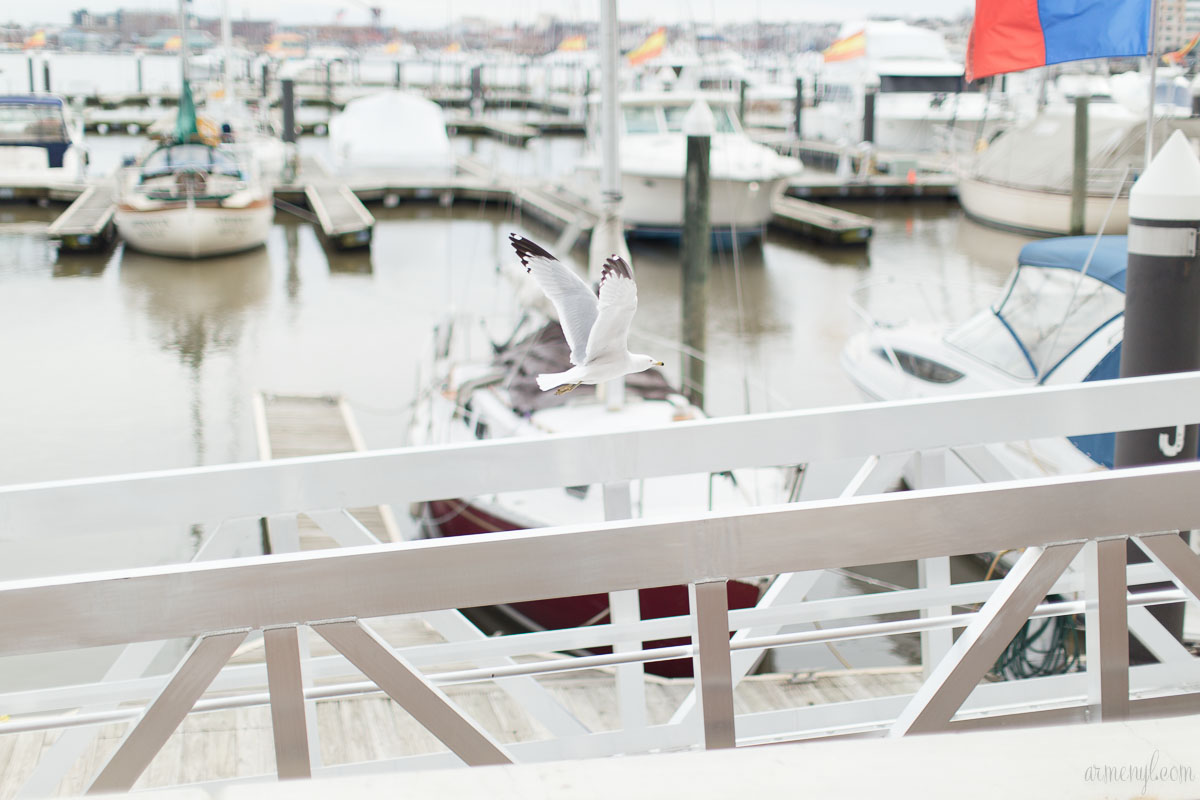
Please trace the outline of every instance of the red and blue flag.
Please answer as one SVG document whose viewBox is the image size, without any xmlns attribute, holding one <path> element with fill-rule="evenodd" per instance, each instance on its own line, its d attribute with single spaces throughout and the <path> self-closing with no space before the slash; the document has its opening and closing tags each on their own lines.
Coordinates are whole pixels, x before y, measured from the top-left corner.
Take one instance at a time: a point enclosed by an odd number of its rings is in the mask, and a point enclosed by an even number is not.
<svg viewBox="0 0 1200 800">
<path fill-rule="evenodd" d="M 967 51 L 966 78 L 971 81 L 988 76 L 1070 61 L 1106 57 L 1144 56 L 1150 52 L 1149 35 L 1152 0 L 976 0 L 976 11 Z"/>
</svg>

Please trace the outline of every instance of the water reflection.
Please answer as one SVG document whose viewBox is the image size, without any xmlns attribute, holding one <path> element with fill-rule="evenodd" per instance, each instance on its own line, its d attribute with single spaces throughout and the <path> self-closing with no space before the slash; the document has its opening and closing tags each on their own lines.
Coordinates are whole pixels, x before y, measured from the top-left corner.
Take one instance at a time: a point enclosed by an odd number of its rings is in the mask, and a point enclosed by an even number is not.
<svg viewBox="0 0 1200 800">
<path fill-rule="evenodd" d="M 162 349 L 175 355 L 188 370 L 189 406 L 194 463 L 206 463 L 208 454 L 205 415 L 205 363 L 214 353 L 235 352 L 244 332 L 248 310 L 264 302 L 270 291 L 270 259 L 265 247 L 221 258 L 193 261 L 164 258 L 124 248 L 120 258 L 120 281 L 126 302 L 150 321 L 150 336 Z M 236 393 L 229 400 L 228 420 L 237 421 L 245 398 Z"/>
<path fill-rule="evenodd" d="M 112 250 L 96 253 L 73 252 L 60 247 L 52 265 L 52 274 L 54 278 L 96 277 L 103 275 L 108 266 L 118 258 L 117 252 Z"/>
</svg>

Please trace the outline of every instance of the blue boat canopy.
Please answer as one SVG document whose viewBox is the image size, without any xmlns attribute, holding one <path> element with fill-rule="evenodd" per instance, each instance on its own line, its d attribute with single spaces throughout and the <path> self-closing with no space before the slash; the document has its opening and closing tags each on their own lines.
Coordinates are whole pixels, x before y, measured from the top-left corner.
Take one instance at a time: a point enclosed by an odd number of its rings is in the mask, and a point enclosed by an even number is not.
<svg viewBox="0 0 1200 800">
<path fill-rule="evenodd" d="M 63 99 L 59 96 L 55 95 L 37 94 L 19 94 L 15 95 L 0 95 L 0 105 L 42 105 L 60 107 L 63 105 Z"/>
<path fill-rule="evenodd" d="M 1077 236 L 1045 239 L 1025 245 L 1020 252 L 1018 262 L 1022 266 L 1057 268 L 1081 271 L 1095 240 L 1095 236 Z M 1127 261 L 1127 237 L 1123 235 L 1102 236 L 1087 271 L 1087 275 L 1124 292 Z"/>
</svg>

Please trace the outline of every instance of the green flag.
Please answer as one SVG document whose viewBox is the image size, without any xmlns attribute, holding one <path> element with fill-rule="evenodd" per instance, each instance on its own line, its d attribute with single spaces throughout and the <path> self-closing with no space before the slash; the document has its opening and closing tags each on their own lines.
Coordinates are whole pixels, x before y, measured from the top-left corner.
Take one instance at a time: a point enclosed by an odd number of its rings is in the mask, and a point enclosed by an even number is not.
<svg viewBox="0 0 1200 800">
<path fill-rule="evenodd" d="M 196 112 L 193 98 L 189 83 L 185 76 L 182 82 L 182 89 L 180 97 L 175 132 L 176 141 L 183 143 L 190 141 L 198 135 Z"/>
</svg>

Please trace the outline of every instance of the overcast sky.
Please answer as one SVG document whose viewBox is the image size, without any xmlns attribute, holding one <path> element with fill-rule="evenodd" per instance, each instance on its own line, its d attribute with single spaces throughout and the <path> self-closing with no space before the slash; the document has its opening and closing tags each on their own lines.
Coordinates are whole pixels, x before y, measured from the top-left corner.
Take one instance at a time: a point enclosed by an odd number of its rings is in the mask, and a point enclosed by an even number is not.
<svg viewBox="0 0 1200 800">
<path fill-rule="evenodd" d="M 437 0 L 423 2 L 419 0 L 227 0 L 233 18 L 276 19 L 283 23 L 332 21 L 341 8 L 345 24 L 366 24 L 369 20 L 368 5 L 381 5 L 384 24 L 400 27 L 439 27 L 464 16 L 481 16 L 497 20 L 531 22 L 543 15 L 579 20 L 599 18 L 600 0 Z M 737 21 L 830 20 L 863 17 L 873 14 L 897 15 L 897 0 L 691 0 L 618 0 L 618 12 L 623 20 L 646 20 L 656 22 L 687 22 L 719 24 Z M 94 12 L 110 12 L 120 8 L 159 9 L 173 13 L 177 6 L 172 0 L 41 0 L 37 2 L 4 1 L 0 20 L 26 24 L 67 25 L 71 10 L 85 8 Z M 974 0 L 915 0 L 906 4 L 902 15 L 957 16 L 974 8 Z M 192 0 L 195 12 L 203 16 L 220 16 L 222 0 Z"/>
</svg>

